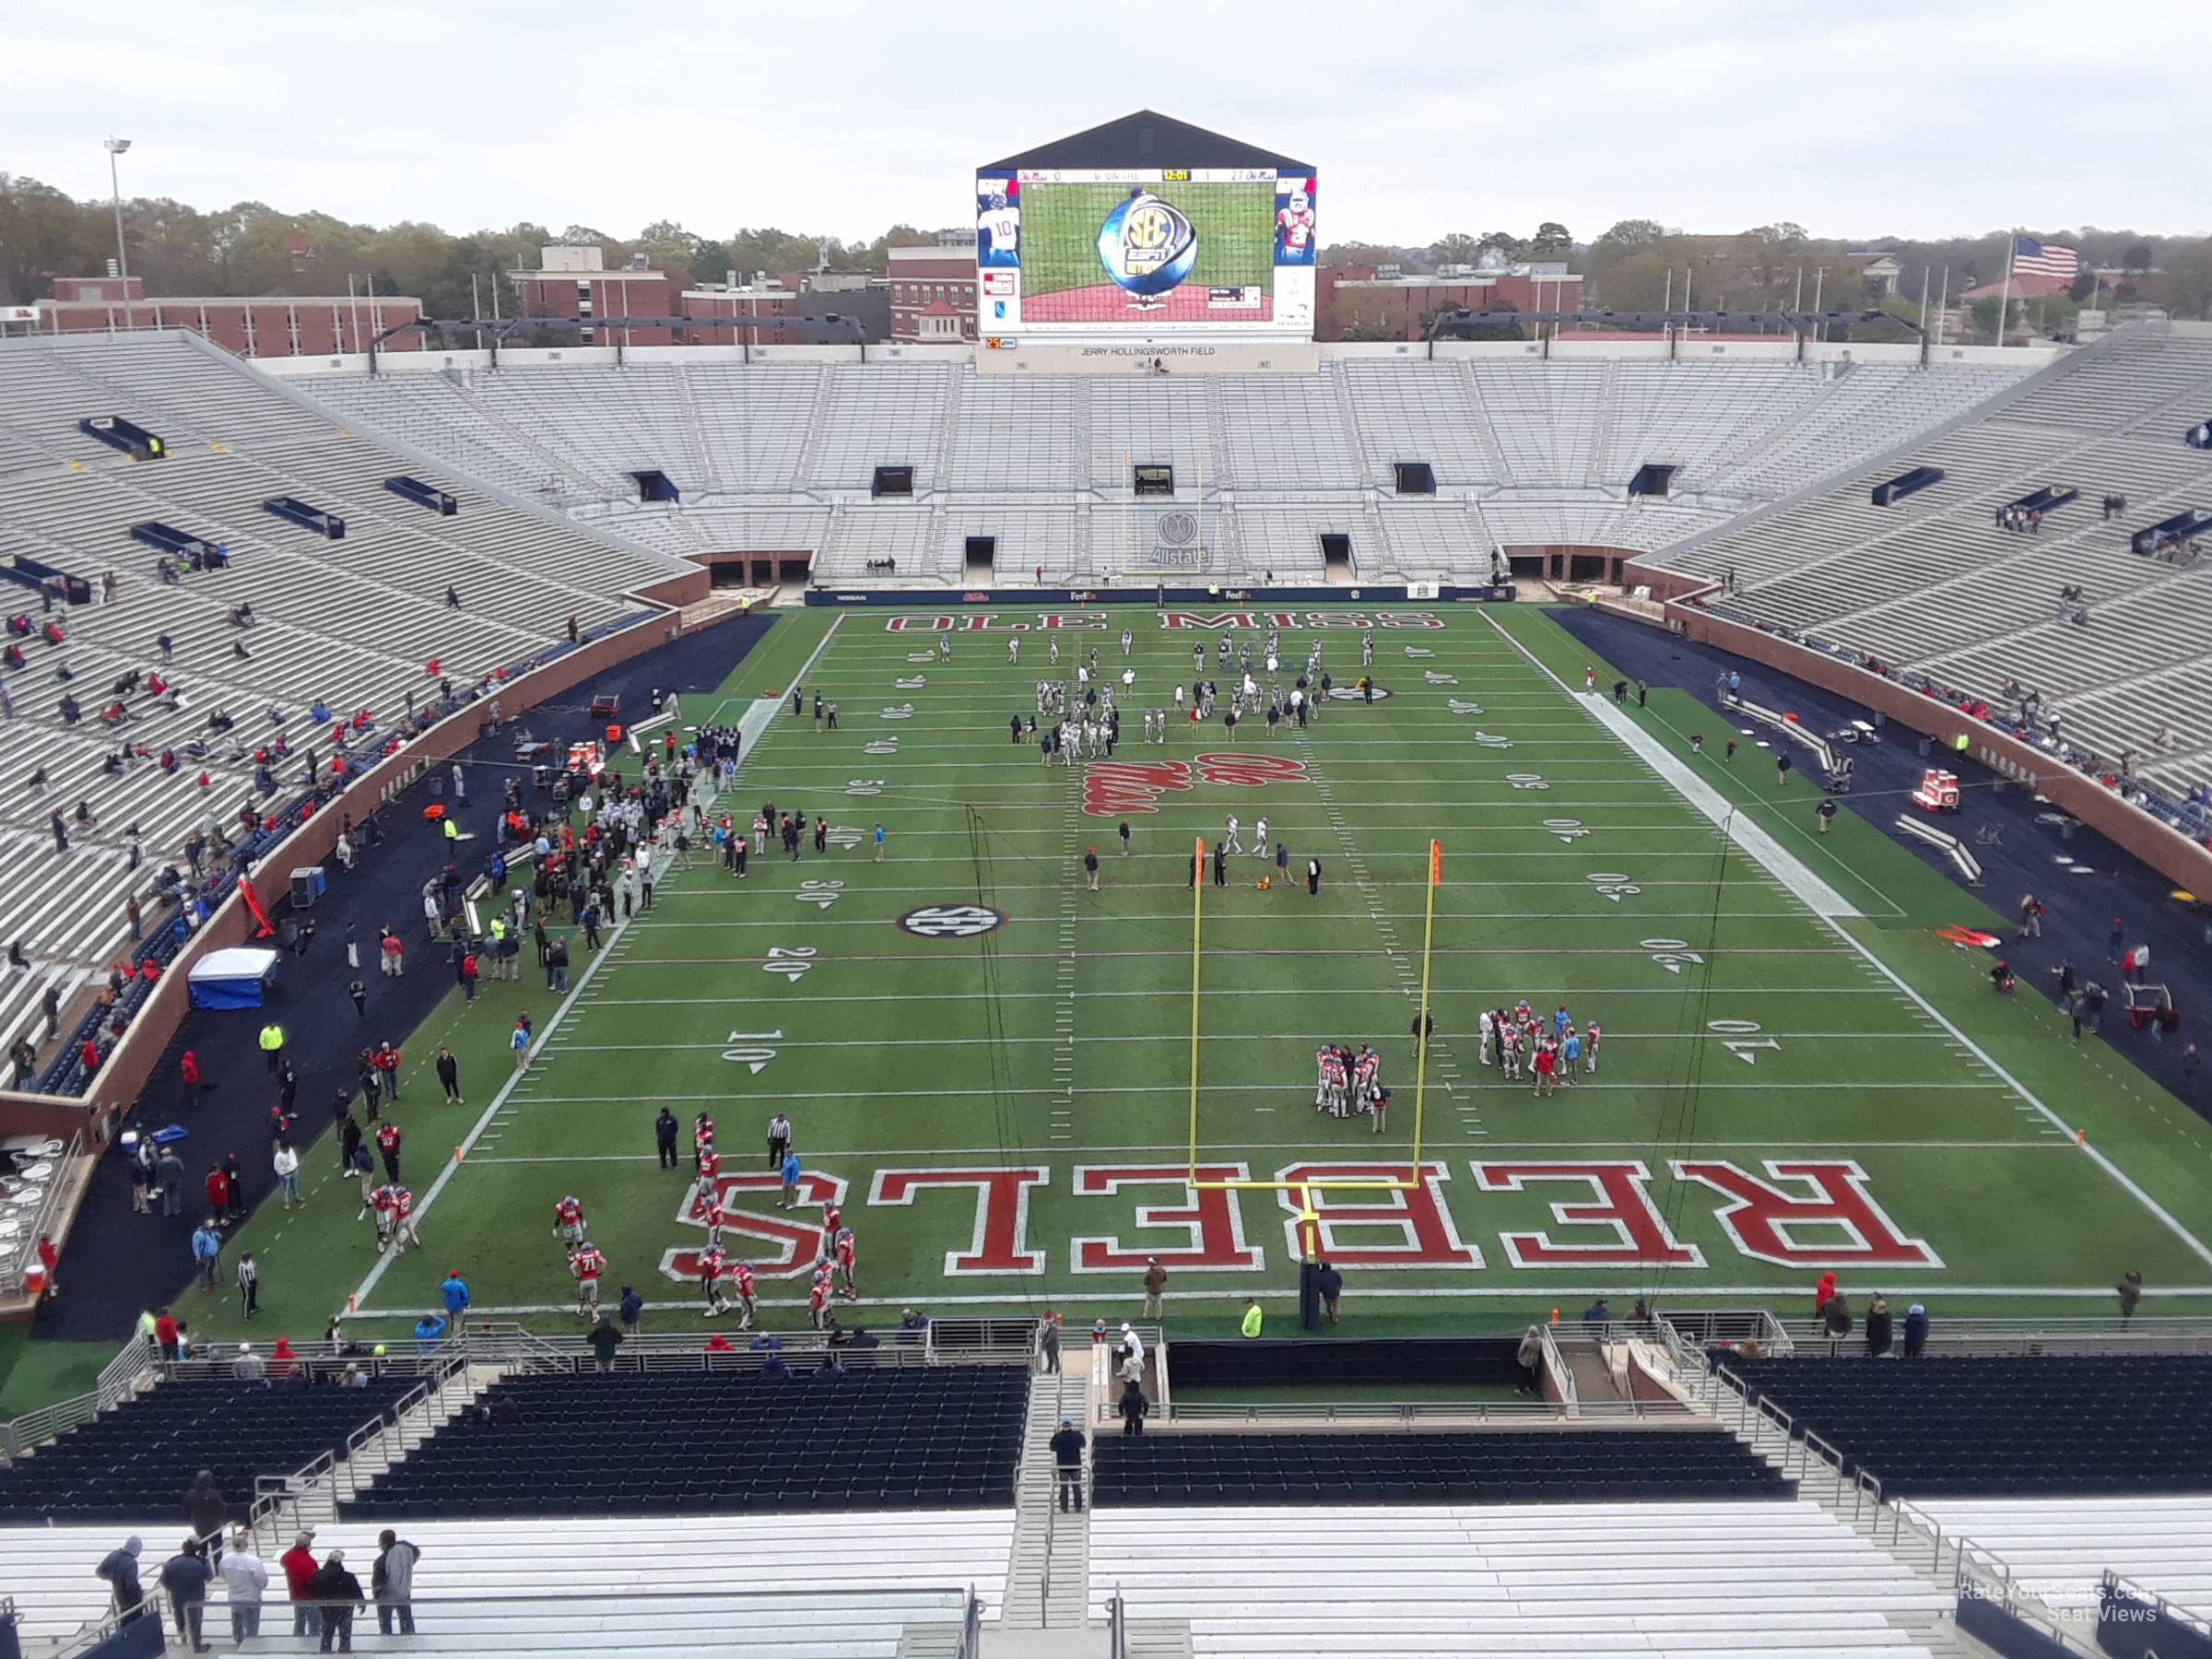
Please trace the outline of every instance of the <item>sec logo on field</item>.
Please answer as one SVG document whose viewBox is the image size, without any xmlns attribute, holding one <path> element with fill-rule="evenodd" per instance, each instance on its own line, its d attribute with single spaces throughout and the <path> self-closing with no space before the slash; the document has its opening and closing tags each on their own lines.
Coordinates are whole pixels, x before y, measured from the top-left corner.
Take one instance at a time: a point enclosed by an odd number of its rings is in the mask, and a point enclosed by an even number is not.
<svg viewBox="0 0 2212 1659">
<path fill-rule="evenodd" d="M 898 927 L 911 934 L 930 938 L 962 938 L 988 934 L 1006 924 L 1008 913 L 992 907 L 971 904 L 938 904 L 913 910 L 898 918 Z"/>
<path fill-rule="evenodd" d="M 1330 700 L 1358 703 L 1371 700 L 1357 687 L 1338 684 L 1333 686 L 1327 695 Z M 1394 694 L 1388 688 L 1379 684 L 1372 688 L 1371 701 L 1380 702 L 1390 698 Z"/>
</svg>

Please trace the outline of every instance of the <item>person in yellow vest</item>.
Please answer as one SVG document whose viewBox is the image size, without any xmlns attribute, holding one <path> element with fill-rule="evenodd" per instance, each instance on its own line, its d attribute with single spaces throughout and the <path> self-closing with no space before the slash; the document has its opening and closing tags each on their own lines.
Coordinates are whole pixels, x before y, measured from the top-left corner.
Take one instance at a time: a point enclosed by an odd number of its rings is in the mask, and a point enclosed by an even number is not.
<svg viewBox="0 0 2212 1659">
<path fill-rule="evenodd" d="M 1241 1320 L 1241 1332 L 1243 1338 L 1258 1338 L 1262 1335 L 1263 1313 L 1257 1298 L 1250 1300 Z"/>
<path fill-rule="evenodd" d="M 506 949 L 509 929 L 504 917 L 495 913 L 488 924 L 488 951 L 491 978 L 519 977 L 519 955 L 510 955 Z"/>
<path fill-rule="evenodd" d="M 281 1069 L 285 1035 L 281 1023 L 271 1021 L 261 1030 L 258 1040 L 269 1071 L 273 1074 Z"/>
<path fill-rule="evenodd" d="M 450 812 L 442 818 L 442 830 L 448 845 L 449 852 L 455 850 L 460 837 L 457 821 Z"/>
</svg>

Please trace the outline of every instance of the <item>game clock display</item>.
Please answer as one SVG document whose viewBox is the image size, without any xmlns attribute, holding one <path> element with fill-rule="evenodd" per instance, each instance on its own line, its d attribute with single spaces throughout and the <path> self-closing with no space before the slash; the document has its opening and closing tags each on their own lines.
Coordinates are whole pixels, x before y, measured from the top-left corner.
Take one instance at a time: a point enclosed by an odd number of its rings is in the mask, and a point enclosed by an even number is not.
<svg viewBox="0 0 2212 1659">
<path fill-rule="evenodd" d="M 977 179 L 979 291 L 985 335 L 1173 332 L 1311 335 L 1313 317 L 1317 181 L 1312 175 L 1279 175 L 1269 170 L 1152 169 L 1123 171 L 1029 170 L 982 173 Z"/>
</svg>

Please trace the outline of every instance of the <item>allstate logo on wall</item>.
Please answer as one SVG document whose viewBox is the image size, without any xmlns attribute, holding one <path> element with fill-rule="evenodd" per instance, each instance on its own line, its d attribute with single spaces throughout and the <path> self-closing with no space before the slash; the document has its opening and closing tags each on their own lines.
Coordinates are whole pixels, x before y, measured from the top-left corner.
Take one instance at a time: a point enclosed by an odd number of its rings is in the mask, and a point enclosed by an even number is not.
<svg viewBox="0 0 2212 1659">
<path fill-rule="evenodd" d="M 1176 206 L 1137 187 L 1110 213 L 1100 228 L 1097 242 L 1100 258 L 1112 281 L 1145 303 L 1159 303 L 1158 298 L 1177 287 L 1192 274 L 1197 250 L 1197 234 L 1189 218 Z"/>
</svg>

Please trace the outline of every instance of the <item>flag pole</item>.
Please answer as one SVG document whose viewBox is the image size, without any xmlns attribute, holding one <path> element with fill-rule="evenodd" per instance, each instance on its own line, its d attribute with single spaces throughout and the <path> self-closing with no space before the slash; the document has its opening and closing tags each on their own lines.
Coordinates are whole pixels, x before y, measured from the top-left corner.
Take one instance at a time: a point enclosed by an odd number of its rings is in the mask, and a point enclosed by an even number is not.
<svg viewBox="0 0 2212 1659">
<path fill-rule="evenodd" d="M 2009 298 L 2012 282 L 2014 262 L 2017 256 L 2018 238 L 2014 233 L 2008 232 L 2006 238 L 2007 244 L 2003 289 L 1996 326 L 1995 345 L 2001 348 L 2005 344 L 2006 330 L 2009 307 Z"/>
<path fill-rule="evenodd" d="M 1189 1180 L 1196 1182 L 1199 1094 L 1199 1053 L 1202 917 L 1202 900 L 1205 884 L 1206 841 L 1202 836 L 1194 841 L 1192 888 L 1193 896 L 1192 994 L 1191 1015 L 1189 1125 L 1190 1153 Z"/>
<path fill-rule="evenodd" d="M 1431 948 L 1432 945 L 1435 896 L 1441 882 L 1441 841 L 1432 839 L 1430 849 L 1430 865 L 1426 897 L 1419 1009 L 1417 1024 L 1417 1089 L 1412 1160 L 1409 1174 L 1414 1181 L 1419 1182 L 1425 1118 L 1425 1077 L 1429 1041 Z"/>
</svg>

